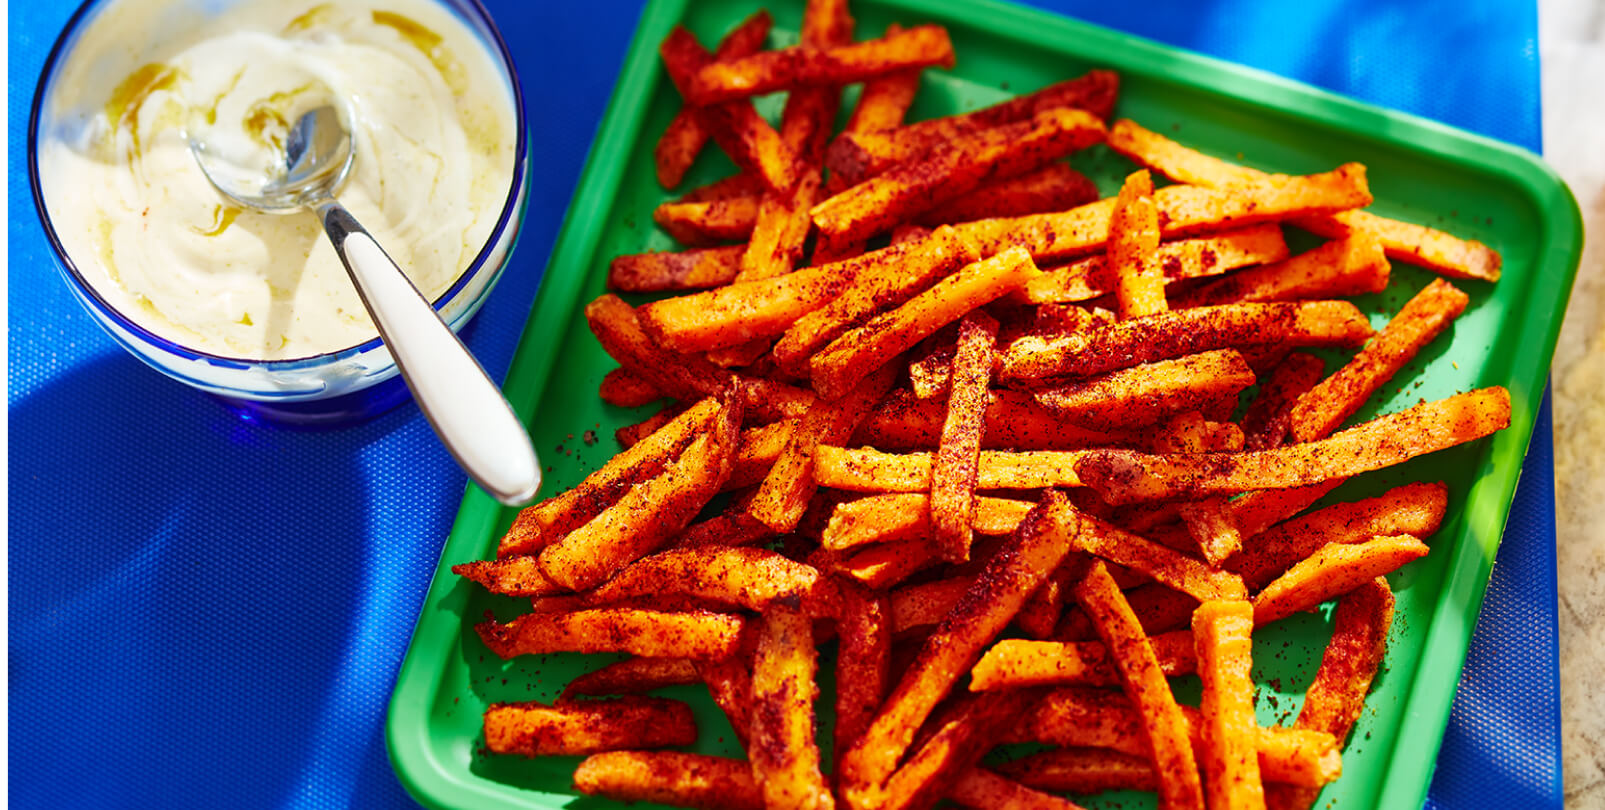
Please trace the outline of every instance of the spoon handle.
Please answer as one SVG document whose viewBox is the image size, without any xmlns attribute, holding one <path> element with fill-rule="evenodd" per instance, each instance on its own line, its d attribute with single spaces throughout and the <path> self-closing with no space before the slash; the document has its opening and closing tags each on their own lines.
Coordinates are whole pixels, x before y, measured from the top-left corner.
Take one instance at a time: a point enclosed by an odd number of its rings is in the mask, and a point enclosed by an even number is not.
<svg viewBox="0 0 1605 810">
<path fill-rule="evenodd" d="M 503 504 L 515 505 L 528 501 L 540 487 L 541 473 L 531 440 L 504 397 L 464 345 L 367 231 L 335 199 L 325 198 L 315 203 L 315 210 L 417 403 L 446 448 L 474 481 Z"/>
</svg>

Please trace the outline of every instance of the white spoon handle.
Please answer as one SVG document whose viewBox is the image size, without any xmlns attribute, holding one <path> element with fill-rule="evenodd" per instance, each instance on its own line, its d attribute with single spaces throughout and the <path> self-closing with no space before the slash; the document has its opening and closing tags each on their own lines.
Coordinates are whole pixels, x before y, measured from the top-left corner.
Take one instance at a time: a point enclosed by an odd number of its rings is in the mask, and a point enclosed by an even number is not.
<svg viewBox="0 0 1605 810">
<path fill-rule="evenodd" d="M 518 505 L 531 499 L 542 483 L 539 464 L 529 436 L 502 394 L 471 354 L 383 249 L 339 203 L 328 197 L 316 203 L 317 214 L 414 397 L 443 444 L 472 479 L 503 504 Z"/>
</svg>

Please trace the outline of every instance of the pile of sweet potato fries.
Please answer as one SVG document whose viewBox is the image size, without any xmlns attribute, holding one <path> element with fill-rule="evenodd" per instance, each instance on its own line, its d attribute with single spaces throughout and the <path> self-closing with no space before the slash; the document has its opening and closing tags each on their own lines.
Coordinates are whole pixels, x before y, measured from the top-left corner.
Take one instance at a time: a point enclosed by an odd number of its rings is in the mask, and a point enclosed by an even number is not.
<svg viewBox="0 0 1605 810">
<path fill-rule="evenodd" d="M 1383 290 L 1393 259 L 1480 284 L 1498 279 L 1499 255 L 1480 243 L 1372 214 L 1364 165 L 1305 176 L 1272 175 L 1207 156 L 1114 114 L 1119 77 L 1099 70 L 966 114 L 905 123 L 924 70 L 955 64 L 946 30 L 923 24 L 857 42 L 845 0 L 808 0 L 799 45 L 765 51 L 771 17 L 759 11 L 709 51 L 683 28 L 661 43 L 662 62 L 686 103 L 657 144 L 658 179 L 675 187 L 710 139 L 741 171 L 660 205 L 654 219 L 687 249 L 616 257 L 607 284 L 620 293 L 670 293 L 637 307 L 607 293 L 585 309 L 592 332 L 619 365 L 601 384 L 605 401 L 630 408 L 668 399 L 661 413 L 617 432 L 624 450 L 576 486 L 521 512 L 493 558 L 453 568 L 494 593 L 531 599 L 531 612 L 475 627 L 487 648 L 502 657 L 563 652 L 631 654 L 573 681 L 555 703 L 494 704 L 484 715 L 486 747 L 500 754 L 587 756 L 573 777 L 582 793 L 700 808 L 925 808 L 945 799 L 972 807 L 1075 808 L 1068 795 L 1122 788 L 1157 791 L 1161 808 L 1307 808 L 1342 768 L 1342 749 L 1382 658 L 1394 603 L 1385 575 L 1423 555 L 1448 506 L 1442 483 L 1408 483 L 1369 499 L 1306 511 L 1348 478 L 1485 436 L 1509 425 L 1510 399 L 1502 388 L 1475 390 L 1343 428 L 1354 414 L 1467 307 L 1469 297 L 1442 278 L 1421 289 L 1379 332 L 1347 297 Z M 1333 637 L 1292 725 L 1259 726 L 1250 676 L 1253 629 L 1337 599 Z M 691 744 L 699 734 L 687 705 L 643 692 L 704 683 L 746 750 L 746 760 L 654 749 Z M 1062 159 L 1101 143 L 1138 167 L 1108 199 Z M 819 707 L 817 648 L 835 642 L 834 707 Z M 1202 680 L 1201 706 L 1178 705 L 1168 677 L 1191 674 Z M 778 130 L 754 110 L 753 95 L 787 92 Z M 863 85 L 844 131 L 833 132 L 843 85 Z M 1043 750 L 1004 762 L 982 759 L 998 745 L 1031 742 Z M 1284 225 L 1330 240 L 1290 256 Z M 1330 374 L 1312 347 L 1358 349 Z M 829 716 L 835 761 L 822 761 L 815 725 Z"/>
</svg>

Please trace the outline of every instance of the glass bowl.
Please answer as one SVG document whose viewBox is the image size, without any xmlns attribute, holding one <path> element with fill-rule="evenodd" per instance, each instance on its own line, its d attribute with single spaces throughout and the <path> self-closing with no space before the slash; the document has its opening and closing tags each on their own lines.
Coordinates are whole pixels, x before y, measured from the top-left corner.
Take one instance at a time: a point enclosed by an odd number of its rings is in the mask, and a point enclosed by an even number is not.
<svg viewBox="0 0 1605 810">
<path fill-rule="evenodd" d="M 377 336 L 356 346 L 294 359 L 263 360 L 224 356 L 190 348 L 153 333 L 117 309 L 89 283 L 66 248 L 52 221 L 46 188 L 51 178 L 42 176 L 38 150 L 43 139 L 68 123 L 58 96 L 57 78 L 81 38 L 120 0 L 87 0 L 72 15 L 48 56 L 33 98 L 28 129 L 28 173 L 35 205 L 59 269 L 77 301 L 121 345 L 150 366 L 176 380 L 221 398 L 227 406 L 247 419 L 315 426 L 347 424 L 374 416 L 406 401 L 410 396 L 386 346 Z M 478 311 L 493 289 L 514 247 L 526 204 L 529 164 L 524 100 L 511 55 L 487 10 L 478 0 L 430 0 L 455 15 L 482 44 L 507 85 L 513 105 L 515 127 L 514 164 L 508 192 L 484 246 L 454 283 L 431 303 L 453 331 L 460 331 Z M 169 9 L 177 18 L 218 13 L 229 6 L 228 0 L 174 0 Z"/>
</svg>

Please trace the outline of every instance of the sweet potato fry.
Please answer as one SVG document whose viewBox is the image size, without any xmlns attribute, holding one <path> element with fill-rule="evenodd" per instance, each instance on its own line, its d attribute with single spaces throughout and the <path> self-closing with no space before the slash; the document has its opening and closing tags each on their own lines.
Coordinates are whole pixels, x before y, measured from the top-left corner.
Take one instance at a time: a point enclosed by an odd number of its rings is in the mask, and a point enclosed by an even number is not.
<svg viewBox="0 0 1605 810">
<path fill-rule="evenodd" d="M 486 588 L 489 592 L 508 596 L 529 597 L 567 593 L 569 589 L 551 580 L 541 571 L 537 559 L 530 555 L 514 555 L 491 560 L 473 561 L 452 566 L 453 572 Z"/>
<path fill-rule="evenodd" d="M 903 303 L 955 269 L 981 258 L 949 228 L 938 228 L 925 239 L 910 243 L 903 251 L 902 260 L 871 265 L 860 272 L 824 305 L 797 318 L 774 347 L 774 356 L 782 369 L 799 376 L 807 376 L 809 358 L 849 330 L 862 325 L 879 312 Z"/>
<path fill-rule="evenodd" d="M 835 756 L 839 759 L 869 726 L 890 687 L 890 660 L 894 628 L 891 601 L 885 593 L 872 592 L 849 584 L 839 584 L 841 606 L 836 621 L 839 643 L 836 668 L 835 720 L 833 734 Z"/>
<path fill-rule="evenodd" d="M 1420 455 L 1484 437 L 1510 424 L 1510 395 L 1501 386 L 1469 392 L 1374 419 L 1319 441 L 1256 452 L 1177 455 L 1153 455 L 1121 450 L 1088 450 L 1075 465 L 1076 475 L 1112 504 L 1169 499 L 1193 499 L 1248 490 L 1300 486 L 1386 467 Z"/>
<path fill-rule="evenodd" d="M 1436 279 L 1414 296 L 1376 337 L 1347 364 L 1299 397 L 1289 414 L 1289 431 L 1294 441 L 1306 442 L 1325 437 L 1362 406 L 1368 397 L 1386 383 L 1426 345 L 1445 330 L 1470 302 L 1468 296 L 1442 279 Z"/>
<path fill-rule="evenodd" d="M 607 289 L 624 292 L 657 292 L 695 290 L 720 286 L 732 282 L 740 270 L 741 258 L 746 250 L 745 246 L 731 246 L 693 249 L 679 252 L 655 252 L 617 256 L 609 265 Z"/>
<path fill-rule="evenodd" d="M 1035 450 L 1059 450 L 1101 446 L 1131 446 L 1137 443 L 1136 436 L 1125 432 L 1095 430 L 1064 422 L 1026 393 L 1008 390 L 994 390 L 986 413 L 982 447 L 992 449 Z M 921 400 L 900 389 L 884 400 L 854 436 L 852 442 L 890 450 L 933 448 L 937 446 L 945 414 L 945 403 L 939 400 Z"/>
<path fill-rule="evenodd" d="M 1345 593 L 1427 554 L 1428 547 L 1412 535 L 1380 536 L 1362 543 L 1331 543 L 1293 567 L 1254 596 L 1254 616 L 1257 624 L 1270 623 L 1300 611 L 1313 609 L 1326 600 Z"/>
<path fill-rule="evenodd" d="M 723 99 L 718 103 L 696 97 L 696 83 L 704 69 L 743 62 L 760 56 L 761 51 L 723 62 L 714 62 L 707 52 L 683 26 L 676 26 L 660 45 L 660 52 L 668 75 L 687 102 L 700 108 L 698 114 L 709 134 L 738 166 L 761 180 L 768 190 L 787 191 L 795 181 L 795 157 L 774 129 L 754 109 L 750 100 L 742 98 Z"/>
<path fill-rule="evenodd" d="M 609 460 L 604 466 L 567 491 L 522 510 L 500 543 L 498 557 L 509 557 L 534 553 L 590 521 L 618 500 L 633 486 L 658 476 L 679 456 L 701 430 L 717 416 L 721 406 L 717 399 L 710 397 L 701 400 L 643 440 Z"/>
<path fill-rule="evenodd" d="M 939 446 L 932 463 L 929 515 L 933 541 L 940 557 L 949 562 L 963 562 L 969 559 L 972 516 L 975 506 L 975 488 L 985 413 L 989 401 L 988 392 L 998 322 L 983 312 L 977 311 L 965 316 L 960 322 L 953 371 L 954 380 L 948 400 L 948 411 Z"/>
<path fill-rule="evenodd" d="M 1083 175 L 1064 163 L 1051 163 L 1038 169 L 1011 177 L 986 183 L 973 190 L 930 209 L 915 219 L 919 224 L 933 228 L 944 224 L 959 223 L 994 217 L 1006 217 L 1065 210 L 1097 200 L 1100 196 L 1097 187 Z"/>
<path fill-rule="evenodd" d="M 1092 375 L 1144 363 L 1220 349 L 1278 344 L 1284 346 L 1357 346 L 1373 333 L 1368 321 L 1353 304 L 1345 301 L 1318 301 L 1314 302 L 1242 304 L 1171 311 L 1051 338 L 1027 336 L 1013 342 L 1003 355 L 1002 374 L 1004 380 L 1028 380 L 1060 375 Z"/>
<path fill-rule="evenodd" d="M 1052 685 L 1113 686 L 1121 683 L 1118 668 L 1103 641 L 1070 642 L 1005 639 L 994 644 L 971 670 L 971 689 L 976 691 Z M 1197 667 L 1191 631 L 1181 630 L 1148 637 L 1144 643 L 1150 645 L 1161 672 L 1166 676 L 1193 673 Z"/>
<path fill-rule="evenodd" d="M 836 85 L 793 89 L 788 95 L 781 117 L 781 137 L 799 160 L 798 177 L 819 179 L 819 172 L 840 104 L 840 87 Z M 800 44 L 804 47 L 819 50 L 845 46 L 852 43 L 854 23 L 845 0 L 811 0 L 805 6 Z M 813 204 L 811 200 L 801 207 L 805 209 Z M 797 212 L 805 221 L 807 215 Z"/>
<path fill-rule="evenodd" d="M 809 211 L 817 200 L 820 183 L 817 173 L 809 171 L 803 174 L 788 192 L 767 192 L 762 199 L 746 251 L 742 254 L 737 282 L 752 281 L 790 273 L 802 255 L 805 241 L 810 229 Z"/>
<path fill-rule="evenodd" d="M 1280 261 L 1288 256 L 1288 249 L 1280 228 L 1274 224 L 1264 224 L 1216 234 L 1161 243 L 1155 250 L 1155 260 L 1167 284 L 1180 280 L 1216 275 L 1249 265 Z M 1094 254 L 1060 267 L 1046 270 L 1044 275 L 1010 298 L 1022 303 L 1043 304 L 1088 301 L 1115 291 L 1116 275 L 1103 254 Z"/>
<path fill-rule="evenodd" d="M 980 810 L 1081 810 L 1080 806 L 1066 799 L 1050 794 L 1037 791 L 988 769 L 976 767 L 963 772 L 949 790 L 948 797 L 958 804 Z"/>
<path fill-rule="evenodd" d="M 484 731 L 487 748 L 493 753 L 522 755 L 527 757 L 585 755 L 626 748 L 651 748 L 692 744 L 696 740 L 697 729 L 689 706 L 679 701 L 651 697 L 630 696 L 603 700 L 572 701 L 549 706 L 537 702 L 491 704 L 484 713 Z"/>
<path fill-rule="evenodd" d="M 726 490 L 749 486 L 762 482 L 781 455 L 790 439 L 791 434 L 801 417 L 748 428 L 742 431 L 740 442 L 731 475 L 725 486 Z"/>
<path fill-rule="evenodd" d="M 616 441 L 625 449 L 633 447 L 670 422 L 688 409 L 677 401 L 673 401 L 664 405 L 660 410 L 640 421 L 619 427 L 614 433 Z M 618 370 L 631 374 L 620 367 Z"/>
<path fill-rule="evenodd" d="M 1280 182 L 1227 190 L 1175 185 L 1154 191 L 1162 238 L 1176 238 L 1289 220 L 1300 216 L 1331 213 L 1361 207 L 1372 202 L 1362 165 L 1347 164 L 1331 172 L 1286 178 Z M 972 240 L 985 256 L 1012 246 L 1025 247 L 1039 263 L 1083 255 L 1105 248 L 1114 199 L 1106 199 L 1063 212 L 981 220 L 956 226 L 962 236 Z"/>
<path fill-rule="evenodd" d="M 929 490 L 931 479 L 931 453 L 886 454 L 866 448 L 852 449 L 821 445 L 815 451 L 815 477 L 820 485 L 859 492 L 916 492 Z M 1073 471 L 1075 466 L 1087 451 L 981 451 L 979 460 L 976 489 L 1032 489 L 1081 486 Z"/>
<path fill-rule="evenodd" d="M 752 678 L 752 708 L 749 753 L 755 778 L 762 790 L 766 807 L 809 808 L 823 810 L 834 807 L 833 797 L 820 771 L 820 752 L 814 740 L 814 703 L 819 691 L 814 679 L 817 661 L 811 621 L 803 612 L 776 602 L 764 610 Z"/>
<path fill-rule="evenodd" d="M 822 50 L 801 46 L 758 52 L 743 58 L 706 64 L 682 90 L 690 103 L 705 105 L 801 87 L 841 85 L 860 82 L 900 70 L 933 66 L 951 67 L 954 62 L 953 49 L 945 29 L 935 25 L 921 25 L 880 38 Z"/>
<path fill-rule="evenodd" d="M 1254 687 L 1251 677 L 1252 638 L 1255 610 L 1245 601 L 1206 601 L 1194 612 L 1192 624 L 1198 662 L 1198 673 L 1203 684 L 1201 704 L 1201 760 L 1210 809 L 1245 810 L 1265 807 L 1264 790 L 1258 759 L 1259 728 L 1254 716 Z"/>
<path fill-rule="evenodd" d="M 931 533 L 930 498 L 926 492 L 909 492 L 864 497 L 837 505 L 821 537 L 821 546 L 832 551 L 840 551 L 874 543 L 894 542 L 926 537 Z M 1029 502 L 1002 498 L 976 497 L 970 517 L 970 527 L 976 532 L 987 535 L 1005 535 L 1013 532 L 1032 506 Z"/>
<path fill-rule="evenodd" d="M 938 563 L 933 547 L 924 537 L 919 539 L 878 544 L 861 550 L 851 550 L 844 555 L 820 551 L 817 557 L 809 558 L 821 567 L 826 567 L 870 588 L 878 590 L 888 588 L 922 570 Z"/>
<path fill-rule="evenodd" d="M 599 396 L 603 401 L 616 407 L 631 408 L 641 407 L 663 398 L 663 393 L 643 379 L 621 368 L 611 370 L 605 374 L 598 390 Z"/>
<path fill-rule="evenodd" d="M 973 583 L 973 576 L 957 576 L 951 578 L 910 585 L 892 590 L 889 594 L 889 608 L 893 634 L 900 634 L 913 629 L 937 624 L 952 608 Z"/>
<path fill-rule="evenodd" d="M 1082 516 L 1082 531 L 1077 536 L 1075 545 L 1077 549 L 1142 573 L 1167 586 L 1201 600 L 1246 598 L 1247 592 L 1239 576 L 1213 567 L 1207 563 L 1123 530 L 1105 521 L 1089 516 Z"/>
<path fill-rule="evenodd" d="M 597 516 L 540 551 L 539 562 L 545 576 L 574 590 L 592 587 L 615 575 L 621 568 L 661 547 L 670 537 L 682 530 L 720 489 L 732 470 L 742 416 L 740 402 L 727 402 L 714 419 L 709 432 L 694 439 L 677 460 L 667 466 L 662 473 L 625 492 L 620 499 Z"/>
<path fill-rule="evenodd" d="M 745 510 L 746 502 L 738 498 L 719 515 L 691 525 L 676 538 L 673 545 L 679 548 L 695 548 L 729 546 L 748 546 L 758 544 L 773 536 L 773 532 L 767 527 L 750 517 Z"/>
<path fill-rule="evenodd" d="M 739 196 L 705 201 L 670 201 L 659 204 L 653 211 L 654 222 L 678 242 L 691 246 L 717 245 L 722 242 L 743 241 L 750 239 L 758 218 L 761 198 L 756 196 Z"/>
<path fill-rule="evenodd" d="M 1314 216 L 1299 220 L 1297 224 L 1328 238 L 1341 238 L 1357 231 L 1364 231 L 1376 237 L 1386 250 L 1388 257 L 1419 265 L 1448 276 L 1496 281 L 1499 277 L 1500 255 L 1478 241 L 1460 239 L 1434 229 L 1388 219 L 1359 210 L 1330 216 Z M 1125 119 L 1112 124 L 1109 141 L 1111 148 L 1182 183 L 1212 187 L 1228 187 L 1256 183 L 1272 176 L 1258 170 L 1236 165 L 1196 152 Z"/>
<path fill-rule="evenodd" d="M 1225 277 L 1200 284 L 1174 296 L 1173 307 L 1180 308 L 1221 305 L 1231 303 L 1262 302 L 1337 298 L 1380 292 L 1386 288 L 1390 274 L 1390 267 L 1379 244 L 1369 235 L 1358 234 L 1344 239 L 1332 241 L 1312 250 L 1278 262 L 1235 272 Z"/>
<path fill-rule="evenodd" d="M 577 696 L 629 695 L 646 693 L 663 687 L 699 683 L 700 679 L 693 664 L 689 659 L 676 657 L 666 658 L 632 657 L 608 665 L 572 679 L 557 699 L 558 704 L 570 701 Z"/>
<path fill-rule="evenodd" d="M 1030 171 L 1103 139 L 1103 122 L 1084 111 L 1063 107 L 1042 111 L 1031 118 L 980 131 L 940 144 L 916 160 L 895 167 L 821 202 L 810 213 L 824 240 L 853 242 L 890 230 L 893 226 L 911 220 L 939 204 L 965 194 L 991 179 L 1010 177 Z"/>
<path fill-rule="evenodd" d="M 944 263 L 950 260 L 945 256 L 933 256 L 925 252 L 922 241 L 888 247 L 830 264 L 811 267 L 773 278 L 654 301 L 642 306 L 640 313 L 642 325 L 661 345 L 680 352 L 698 352 L 745 343 L 755 338 L 778 335 L 786 331 L 800 317 L 829 303 L 858 275 L 870 268 L 925 261 Z"/>
<path fill-rule="evenodd" d="M 706 546 L 671 549 L 646 557 L 623 569 L 613 578 L 585 596 L 584 603 L 589 606 L 606 605 L 641 598 L 680 596 L 761 612 L 778 599 L 798 603 L 818 615 L 835 602 L 830 584 L 813 566 L 789 559 L 777 552 L 762 548 Z"/>
<path fill-rule="evenodd" d="M 838 337 L 810 360 L 811 378 L 815 388 L 826 399 L 840 398 L 857 382 L 944 325 L 1026 283 L 1039 272 L 1023 250 L 1010 250 L 968 265 L 897 308 L 872 319 L 862 326 Z"/>
<path fill-rule="evenodd" d="M 1037 753 L 997 766 L 1000 772 L 1031 788 L 1086 795 L 1112 790 L 1135 790 L 1151 792 L 1158 790 L 1159 783 L 1155 767 L 1150 758 L 1099 748 L 1060 748 Z"/>
<path fill-rule="evenodd" d="M 700 202 L 731 199 L 743 197 L 758 198 L 763 192 L 763 182 L 752 174 L 742 171 L 689 190 L 675 199 L 679 202 Z"/>
<path fill-rule="evenodd" d="M 1153 201 L 1153 187 L 1148 171 L 1142 170 L 1127 177 L 1117 197 L 1110 221 L 1106 262 L 1116 275 L 1115 293 L 1119 317 L 1123 320 L 1166 311 L 1170 307 L 1166 301 L 1164 273 L 1155 260 L 1160 237 L 1157 210 Z"/>
<path fill-rule="evenodd" d="M 709 613 L 671 613 L 634 609 L 600 609 L 560 613 L 532 613 L 519 616 L 505 624 L 487 621 L 475 625 L 475 630 L 488 648 L 502 658 L 559 652 L 624 652 L 646 657 L 719 658 L 728 655 L 736 648 L 744 621 L 737 616 Z"/>
<path fill-rule="evenodd" d="M 679 184 L 710 136 L 706 126 L 696 108 L 682 107 L 657 143 L 654 152 L 657 179 L 664 188 L 673 188 Z M 746 19 L 723 38 L 708 61 L 745 56 L 757 51 L 767 37 L 772 21 L 768 12 L 761 10 Z"/>
<path fill-rule="evenodd" d="M 737 374 L 716 367 L 704 360 L 666 349 L 647 334 L 639 314 L 622 300 L 611 294 L 606 294 L 587 304 L 586 315 L 590 328 L 609 355 L 634 374 L 646 380 L 669 396 L 685 400 L 695 400 L 718 394 L 736 382 L 743 402 L 754 421 L 769 422 L 791 416 L 800 416 L 816 399 L 811 393 L 773 380 Z"/>
<path fill-rule="evenodd" d="M 789 532 L 796 528 L 817 489 L 815 450 L 821 444 L 835 445 L 847 439 L 867 415 L 871 407 L 883 397 L 893 380 L 892 368 L 885 368 L 859 380 L 851 393 L 836 400 L 816 402 L 790 433 L 785 447 L 760 486 L 748 509 L 749 514 L 776 532 Z"/>
<path fill-rule="evenodd" d="M 826 165 L 848 185 L 854 185 L 882 172 L 893 165 L 919 157 L 935 146 L 979 131 L 1030 118 L 1040 111 L 1062 107 L 1082 109 L 1103 120 L 1108 117 L 1118 91 L 1118 75 L 1110 71 L 1095 70 L 1081 77 L 1057 83 L 1034 92 L 1013 98 L 992 106 L 967 113 L 922 121 L 893 129 L 874 130 L 853 129 L 837 138 L 826 155 Z"/>
<path fill-rule="evenodd" d="M 1036 400 L 1067 420 L 1095 427 L 1135 427 L 1155 424 L 1176 413 L 1193 410 L 1222 396 L 1237 394 L 1255 382 L 1255 375 L 1239 352 L 1231 349 L 1219 349 L 1173 359 L 1151 362 L 1039 389 L 1034 394 Z"/>
<path fill-rule="evenodd" d="M 866 799 L 881 795 L 902 753 L 908 750 L 917 730 L 960 675 L 974 664 L 984 646 L 1010 621 L 1024 599 L 1055 569 L 1068 551 L 1079 526 L 1079 516 L 1062 495 L 1050 490 L 994 556 L 988 561 L 970 589 L 933 633 L 867 730 L 841 759 L 839 778 L 841 790 L 848 803 L 858 807 Z"/>
<path fill-rule="evenodd" d="M 1161 806 L 1169 808 L 1203 808 L 1204 800 L 1194 753 L 1186 732 L 1185 721 L 1153 650 L 1123 595 L 1101 561 L 1094 560 L 1089 566 L 1086 574 L 1073 590 L 1077 603 L 1089 616 L 1116 664 L 1123 684 L 1141 718 L 1158 777 Z"/>
<path fill-rule="evenodd" d="M 1293 352 L 1278 364 L 1250 404 L 1241 421 L 1246 438 L 1246 448 L 1250 450 L 1264 450 L 1282 446 L 1286 439 L 1291 408 L 1302 394 L 1315 386 L 1324 377 L 1325 363 L 1321 358 L 1302 352 Z"/>
<path fill-rule="evenodd" d="M 937 725 L 935 731 L 889 779 L 879 805 L 888 808 L 929 808 L 947 794 L 950 788 L 963 774 L 971 769 L 1004 732 L 1040 696 L 1034 689 L 963 696 Z"/>
<path fill-rule="evenodd" d="M 912 68 L 885 74 L 864 82 L 858 101 L 844 128 L 845 133 L 871 132 L 895 128 L 901 125 L 919 87 L 922 68 Z M 886 29 L 887 36 L 903 31 L 902 27 L 893 22 Z"/>
<path fill-rule="evenodd" d="M 763 795 L 747 761 L 675 751 L 612 751 L 593 755 L 582 761 L 574 772 L 574 787 L 579 792 L 623 802 L 643 801 L 702 810 L 765 810 Z"/>
<path fill-rule="evenodd" d="M 1295 721 L 1294 728 L 1330 733 L 1341 746 L 1363 710 L 1365 697 L 1384 656 L 1387 636 L 1393 620 L 1394 598 L 1385 579 L 1380 577 L 1341 597 L 1335 610 L 1333 635 Z M 1274 810 L 1308 810 L 1318 798 L 1320 788 L 1312 786 L 1289 786 L 1272 784 L 1267 787 L 1267 805 Z"/>
</svg>

